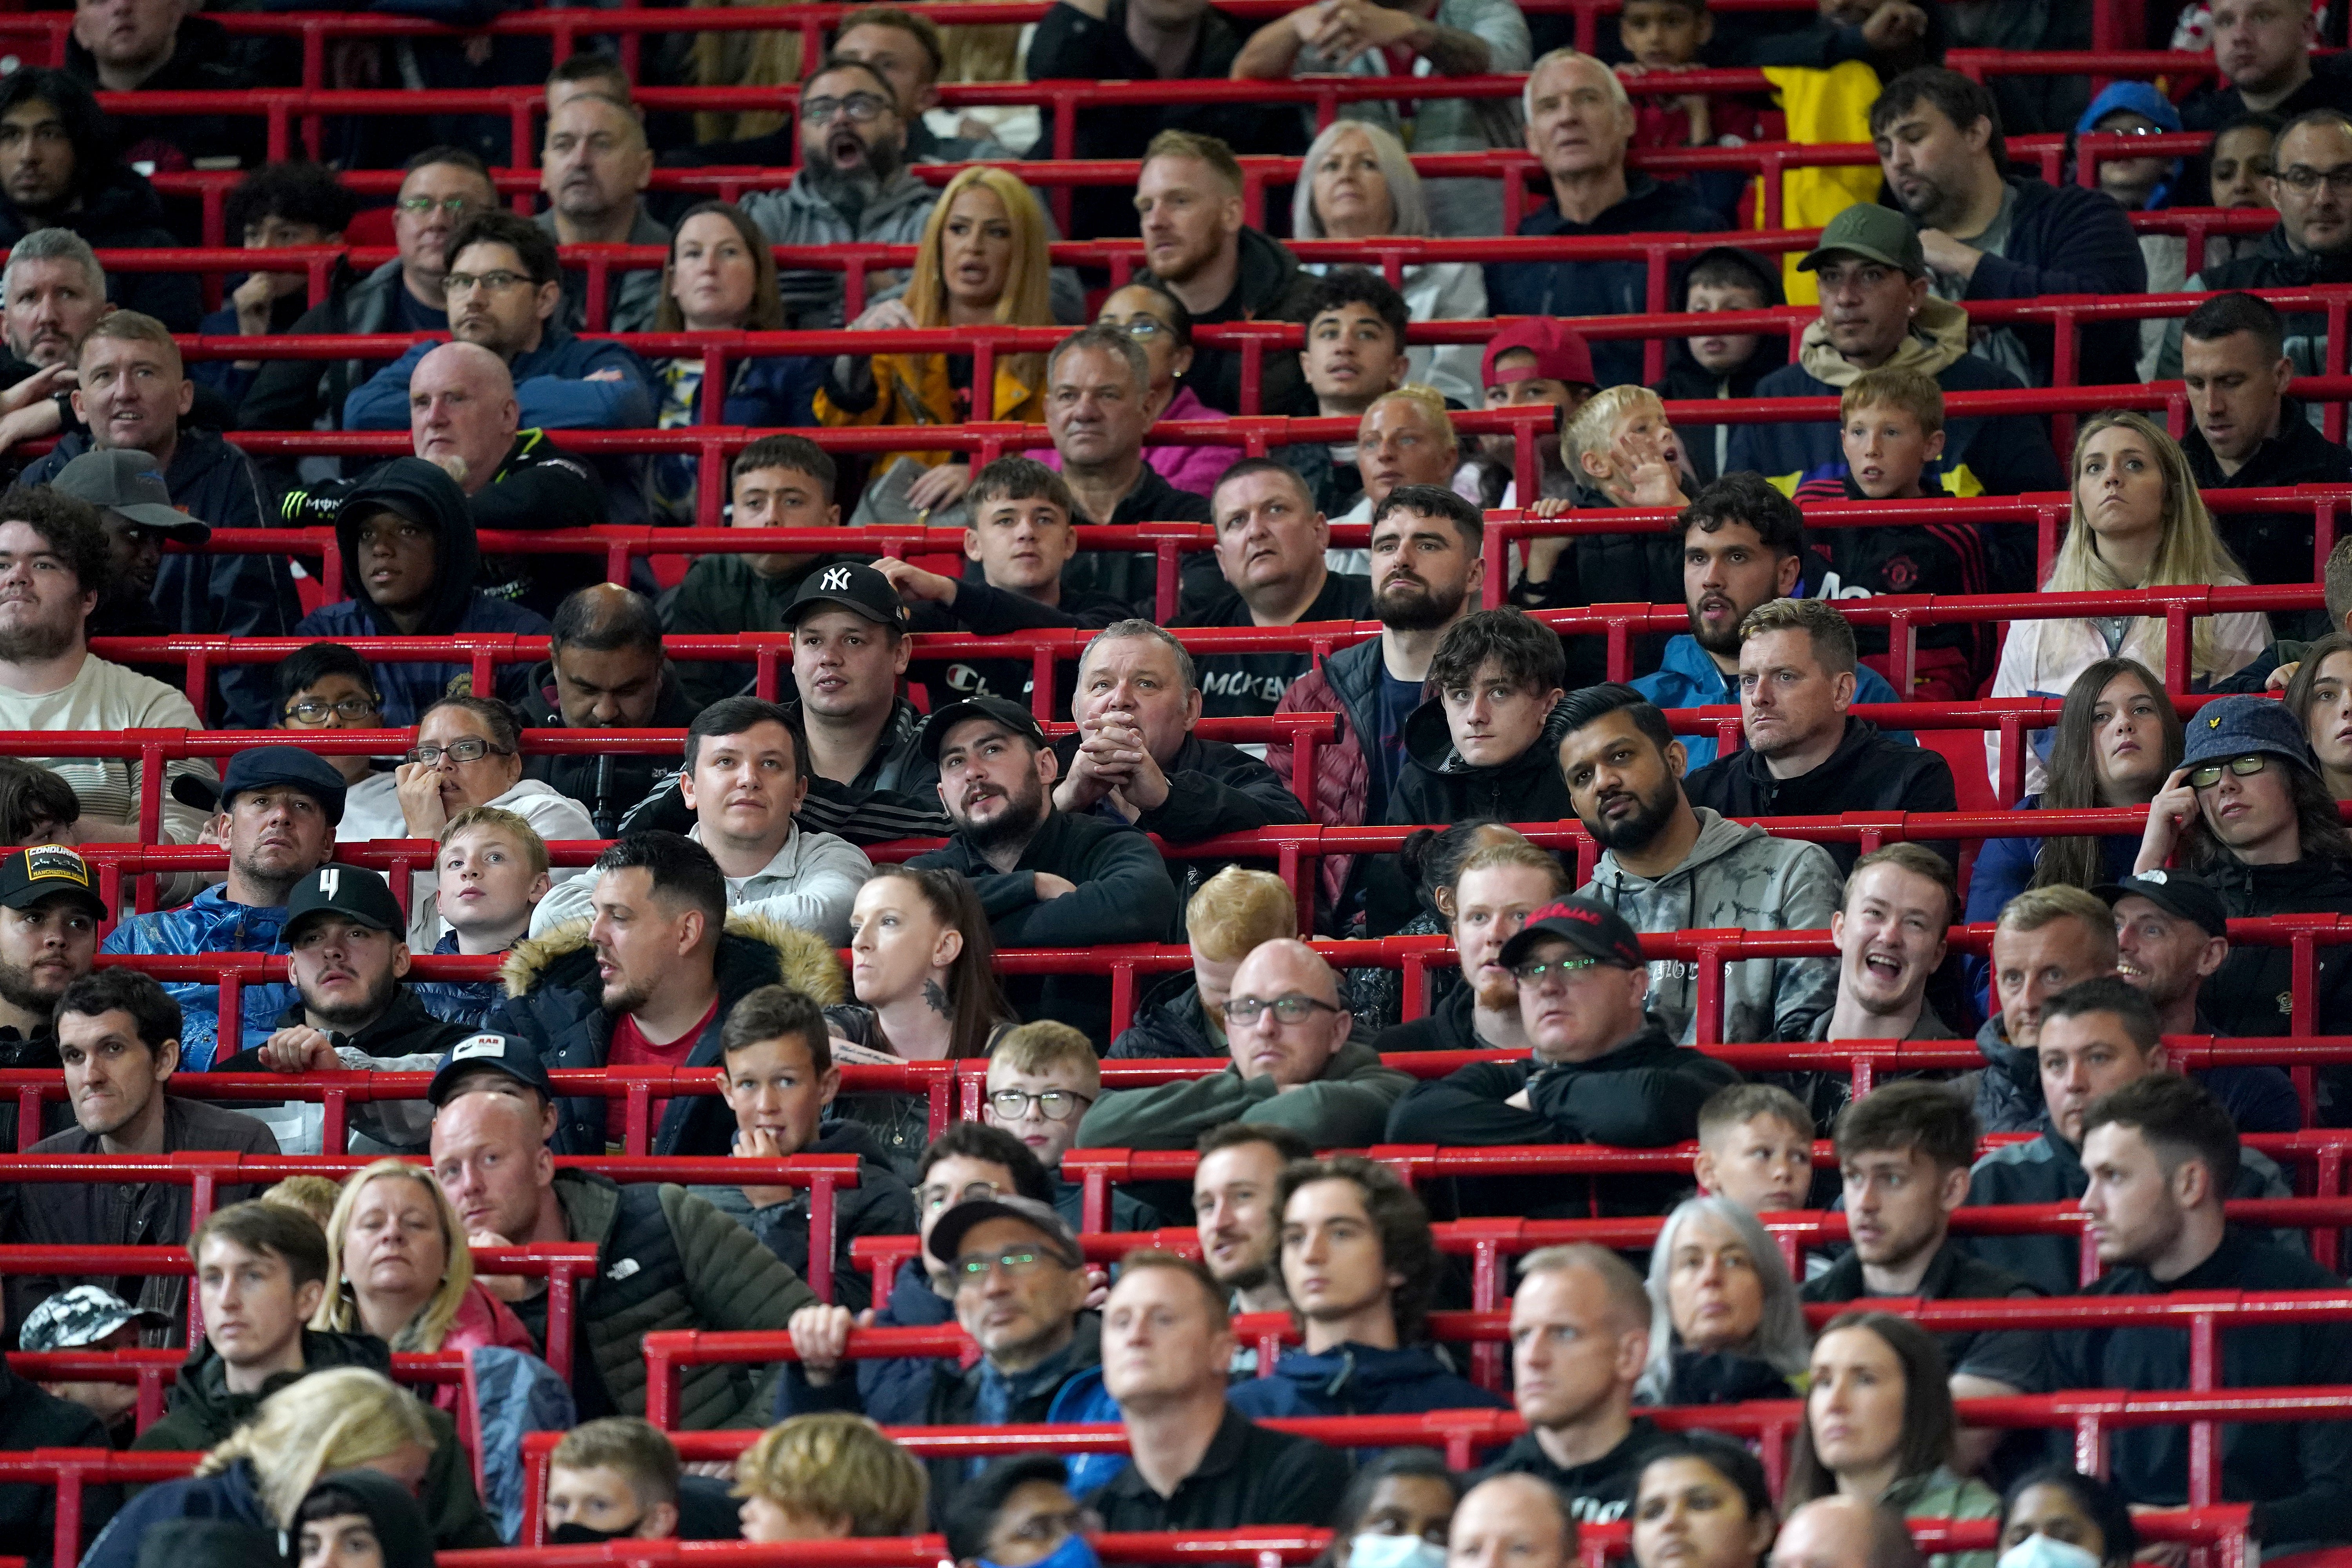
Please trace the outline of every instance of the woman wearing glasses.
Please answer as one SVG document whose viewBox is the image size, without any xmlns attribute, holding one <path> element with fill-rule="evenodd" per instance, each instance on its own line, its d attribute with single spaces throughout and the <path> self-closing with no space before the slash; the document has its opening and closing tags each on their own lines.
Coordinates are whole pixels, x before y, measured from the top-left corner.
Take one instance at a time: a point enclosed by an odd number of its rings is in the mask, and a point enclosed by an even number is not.
<svg viewBox="0 0 2352 1568">
<path fill-rule="evenodd" d="M 1153 283 L 1131 283 L 1107 295 L 1096 317 L 1097 324 L 1122 329 L 1144 353 L 1150 367 L 1150 422 L 1221 421 L 1228 416 L 1208 407 L 1182 380 L 1192 361 L 1192 324 L 1189 310 L 1171 294 Z M 1175 489 L 1207 496 L 1225 469 L 1246 454 L 1242 448 L 1218 446 L 1144 446 L 1141 459 Z M 1048 448 L 1030 453 L 1050 468 L 1062 468 L 1059 451 Z"/>
<path fill-rule="evenodd" d="M 2201 873 L 2214 887 L 2229 917 L 2250 918 L 2293 912 L 2352 914 L 2352 845 L 2300 721 L 2288 705 L 2263 697 L 2230 695 L 2205 705 L 2189 719 L 2183 761 L 2151 804 L 2135 874 L 2178 867 Z M 2217 1036 L 2263 1037 L 2352 1030 L 2352 964 L 2342 948 L 2319 949 L 2315 1014 L 2291 1031 L 2292 949 L 2238 942 L 2200 993 L 2200 1029 L 2208 1018 Z M 2331 1125 L 2350 1121 L 2344 1068 L 2322 1068 L 2319 1089 L 2323 1118 Z"/>
<path fill-rule="evenodd" d="M 2074 448 L 2072 520 L 2042 591 L 2048 593 L 2111 592 L 2151 587 L 2245 584 L 2245 574 L 2222 542 L 2200 497 L 2183 452 L 2160 426 L 2136 412 L 2108 412 L 2085 420 Z M 2063 696 L 2083 670 L 2100 659 L 2130 657 L 2154 671 L 2166 668 L 2166 621 L 2160 615 L 2019 620 L 2011 626 L 1990 695 L 1997 698 Z M 2261 614 L 2242 612 L 2192 620 L 2188 664 L 2192 690 L 2249 665 L 2271 641 L 2267 620 Z M 2037 794 L 2046 786 L 2046 737 L 2025 758 L 2024 795 Z M 1987 734 L 1988 771 L 1998 791 L 2000 774 L 2000 738 Z"/>
<path fill-rule="evenodd" d="M 520 815 L 545 841 L 595 839 L 599 837 L 584 806 L 540 781 L 524 777 L 519 725 L 512 710 L 502 702 L 468 696 L 446 697 L 428 708 L 417 723 L 416 742 L 394 773 L 406 838 L 437 839 L 450 818 L 474 806 L 495 806 Z"/>
<path fill-rule="evenodd" d="M 1047 226 L 1039 203 L 1017 176 L 1003 169 L 977 164 L 950 181 L 926 224 L 906 295 L 873 306 L 849 325 L 852 331 L 1052 325 Z M 814 404 L 818 419 L 832 426 L 960 425 L 969 421 L 1043 422 L 1043 355 L 997 353 L 990 388 L 974 388 L 975 359 L 968 353 L 881 353 L 835 356 Z M 956 452 L 908 450 L 878 466 L 854 522 L 893 522 L 957 507 L 972 480 L 973 468 Z"/>
</svg>

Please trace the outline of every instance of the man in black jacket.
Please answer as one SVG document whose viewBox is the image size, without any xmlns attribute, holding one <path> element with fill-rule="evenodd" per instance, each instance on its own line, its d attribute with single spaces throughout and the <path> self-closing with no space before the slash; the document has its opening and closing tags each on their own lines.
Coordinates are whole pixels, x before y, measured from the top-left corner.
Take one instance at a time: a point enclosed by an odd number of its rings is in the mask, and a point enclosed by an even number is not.
<svg viewBox="0 0 2352 1568">
<path fill-rule="evenodd" d="M 1684 780 L 1690 802 L 1734 818 L 1833 816 L 1851 811 L 1952 812 L 1958 808 L 1949 763 L 1932 748 L 1894 742 L 1867 721 L 1851 715 L 1859 661 L 1853 629 L 1826 600 L 1780 598 L 1757 607 L 1741 624 L 1739 689 L 1746 748 L 1710 763 Z M 1842 875 L 1852 870 L 1860 847 L 1834 842 L 1825 846 Z M 1957 843 L 1933 846 L 1957 861 Z"/>
<path fill-rule="evenodd" d="M 2352 78 L 2340 56 L 2315 58 L 2318 16 L 2287 0 L 2216 0 L 2210 9 L 2210 40 L 2219 80 L 2205 86 L 2180 105 L 2185 130 L 2216 130 L 2249 111 L 2263 111 L 2287 121 L 2316 108 L 2352 111 Z"/>
<path fill-rule="evenodd" d="M 939 770 L 938 795 L 955 829 L 946 847 L 916 858 L 908 864 L 959 871 L 971 879 L 989 916 L 998 948 L 1074 946 L 1169 940 L 1178 914 L 1178 899 L 1165 865 L 1148 837 L 1129 826 L 1055 808 L 1049 793 L 1058 775 L 1058 762 L 1029 710 L 999 698 L 975 698 L 935 710 L 922 731 L 922 750 Z M 1007 998 L 1024 1018 L 1051 1017 L 1077 1027 L 1100 1045 L 1108 1041 L 1111 985 L 1107 978 L 1061 975 L 1010 980 Z"/>
<path fill-rule="evenodd" d="M 1566 660 L 1559 636 L 1521 610 L 1505 608 L 1471 611 L 1449 627 L 1432 658 L 1426 684 L 1437 694 L 1420 704 L 1403 727 L 1407 762 L 1390 802 L 1386 820 L 1392 824 L 1448 824 L 1484 815 L 1507 822 L 1553 822 L 1574 815 L 1558 760 Z"/>
<path fill-rule="evenodd" d="M 1211 521 L 1208 498 L 1176 488 L 1142 457 L 1142 444 L 1153 420 L 1149 358 L 1124 328 L 1099 323 L 1076 331 L 1048 355 L 1045 423 L 1074 501 L 1073 520 L 1104 525 L 1125 525 L 1146 521 Z M 1065 587 L 1098 590 L 1121 599 L 1136 616 L 1156 614 L 1154 561 L 1148 552 L 1080 552 L 1065 571 Z M 1198 552 L 1180 559 L 1187 598 L 1212 596 L 1222 587 L 1212 554 Z"/>
<path fill-rule="evenodd" d="M 2225 1110 L 2206 1090 L 2178 1076 L 2162 1073 L 2113 1092 L 2094 1102 L 2084 1118 L 2084 1160 L 2093 1177 L 2083 1199 L 2106 1273 L 2086 1295 L 2125 1297 L 2197 1291 L 2328 1290 L 2341 1282 L 2308 1258 L 2229 1225 L 2222 1207 L 2239 1162 L 2240 1140 Z M 2221 1429 L 2220 1501 L 2252 1504 L 2251 1528 L 2276 1548 L 2344 1542 L 2352 1504 L 2352 1425 L 2330 1420 L 2224 1425 Z M 2189 1338 L 2170 1326 L 2064 1330 L 2050 1337 L 2055 1387 L 2168 1391 L 2189 1386 Z M 2352 1378 L 2352 1330 L 2339 1322 L 2231 1326 L 2220 1330 L 2219 1388 L 2337 1384 Z M 2188 1500 L 2190 1431 L 2176 1425 L 2118 1431 L 2112 1439 L 2114 1483 L 2133 1505 L 2179 1507 Z"/>
<path fill-rule="evenodd" d="M 1934 294 L 1952 301 L 2030 299 L 2044 295 L 2137 295 L 2147 289 L 2147 264 L 2126 212 L 2100 191 L 2009 173 L 1999 104 L 1986 86 L 1941 67 L 1922 67 L 1890 81 L 1871 106 L 1869 121 L 1888 186 L 1917 224 Z M 2083 326 L 2078 379 L 2083 384 L 2135 384 L 2138 324 L 2126 321 Z M 1980 336 L 1977 351 L 2037 387 L 2052 384 L 2055 350 L 2051 328 L 1998 327 Z"/>
<path fill-rule="evenodd" d="M 522 708 L 523 722 L 530 728 L 681 730 L 690 723 L 696 710 L 681 692 L 674 668 L 662 653 L 662 626 L 652 604 L 630 589 L 608 583 L 577 590 L 556 607 L 550 633 L 551 659 L 534 669 Z M 600 834 L 612 837 L 622 816 L 680 765 L 679 754 L 631 752 L 592 756 L 536 754 L 527 763 L 526 776 L 541 780 L 588 807 Z"/>
<path fill-rule="evenodd" d="M 10 851 L 0 861 L 0 1068 L 56 1070 L 61 1067 L 55 1025 L 56 1002 L 68 985 L 93 968 L 98 931 L 107 914 L 95 873 L 76 851 L 53 844 Z M 41 1132 L 62 1131 L 74 1121 L 70 1105 L 50 1105 L 41 1114 Z M 16 1106 L 0 1108 L 0 1148 L 19 1149 Z M 72 788 L 56 775 L 45 773 L 35 783 L 61 788 L 51 808 L 66 812 Z M 12 1228 L 12 1204 L 0 1199 L 0 1233 Z"/>
<path fill-rule="evenodd" d="M 1733 1070 L 1689 1047 L 1678 1047 L 1643 1015 L 1649 976 L 1637 933 L 1618 911 L 1591 899 L 1570 898 L 1537 910 L 1500 954 L 1517 980 L 1522 1025 L 1535 1049 L 1529 1064 L 1481 1063 L 1410 1089 L 1390 1116 L 1388 1141 L 1479 1147 L 1589 1142 L 1627 1147 L 1659 1147 L 1695 1137 L 1698 1108 L 1713 1091 L 1738 1079 Z M 1479 1211 L 1529 1214 L 1658 1213 L 1682 1182 L 1675 1176 L 1627 1175 L 1514 1180 L 1496 1199 L 1505 1205 Z"/>
<path fill-rule="evenodd" d="M 186 0 L 86 0 L 78 6 L 63 64 L 65 72 L 92 91 L 241 93 L 264 84 L 235 58 L 235 45 L 219 23 L 195 14 Z M 124 138 L 123 161 L 175 173 L 193 168 L 256 167 L 266 158 L 265 121 L 252 115 L 214 114 L 157 116 L 131 111 L 125 121 L 135 132 Z M 193 230 L 182 233 L 183 243 L 196 244 L 200 237 Z"/>
</svg>

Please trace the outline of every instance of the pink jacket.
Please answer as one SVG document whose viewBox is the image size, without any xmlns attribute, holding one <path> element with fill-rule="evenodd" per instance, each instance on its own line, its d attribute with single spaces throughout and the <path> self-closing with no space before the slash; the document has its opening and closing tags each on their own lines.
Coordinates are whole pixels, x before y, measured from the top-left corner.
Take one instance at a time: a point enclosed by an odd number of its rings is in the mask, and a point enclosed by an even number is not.
<svg viewBox="0 0 2352 1568">
<path fill-rule="evenodd" d="M 469 1286 L 440 1348 L 444 1351 L 463 1352 L 484 1346 L 499 1346 L 536 1356 L 543 1352 L 509 1305 L 489 1294 L 478 1279 Z M 454 1414 L 463 1392 L 462 1384 L 444 1384 L 433 1389 L 433 1403 L 446 1413 Z"/>
<path fill-rule="evenodd" d="M 1202 446 L 1147 446 L 1140 451 L 1144 461 L 1176 489 L 1208 497 L 1226 468 L 1246 455 L 1243 448 Z M 1179 385 L 1167 409 L 1159 416 L 1161 421 L 1214 421 L 1230 417 L 1202 404 L 1189 386 Z M 1047 447 L 1033 450 L 1028 454 L 1057 472 L 1062 467 L 1058 451 Z"/>
</svg>

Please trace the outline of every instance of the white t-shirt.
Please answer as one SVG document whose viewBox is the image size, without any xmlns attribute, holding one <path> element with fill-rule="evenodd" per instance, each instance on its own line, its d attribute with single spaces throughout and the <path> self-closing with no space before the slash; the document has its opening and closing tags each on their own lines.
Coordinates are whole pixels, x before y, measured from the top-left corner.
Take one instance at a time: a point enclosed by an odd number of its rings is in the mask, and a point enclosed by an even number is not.
<svg viewBox="0 0 2352 1568">
<path fill-rule="evenodd" d="M 203 723 L 183 692 L 123 666 L 89 655 L 72 682 L 57 691 L 30 696 L 0 687 L 0 728 L 10 731 L 103 733 L 139 729 L 204 729 Z M 28 758 L 65 778 L 75 789 L 83 815 L 123 826 L 137 823 L 142 779 L 137 761 L 101 757 Z M 162 809 L 163 837 L 169 843 L 193 844 L 207 819 L 205 811 L 174 801 L 168 791 L 171 779 L 193 775 L 211 786 L 218 782 L 213 763 L 197 758 L 166 763 L 166 788 Z"/>
</svg>

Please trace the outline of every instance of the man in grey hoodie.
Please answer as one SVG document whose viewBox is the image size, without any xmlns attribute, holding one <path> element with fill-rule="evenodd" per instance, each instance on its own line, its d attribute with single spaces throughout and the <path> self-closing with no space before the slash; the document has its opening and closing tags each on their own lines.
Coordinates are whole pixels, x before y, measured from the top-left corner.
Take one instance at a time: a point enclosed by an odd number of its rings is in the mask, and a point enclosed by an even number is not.
<svg viewBox="0 0 2352 1568">
<path fill-rule="evenodd" d="M 1609 682 L 1570 694 L 1558 755 L 1578 819 L 1603 849 L 1592 879 L 1578 894 L 1614 908 L 1639 931 L 1655 932 L 1726 928 L 1754 931 L 1824 930 L 1840 904 L 1842 880 L 1829 854 L 1818 845 L 1782 839 L 1690 805 L 1682 785 L 1685 759 L 1661 710 L 1629 686 Z M 1836 998 L 1836 963 L 1826 957 L 1740 961 L 1727 966 L 1722 1039 L 1732 1041 L 1803 1040 Z M 1678 959 L 1652 961 L 1646 1010 L 1681 1044 L 1696 1039 L 1697 966 Z"/>
</svg>

